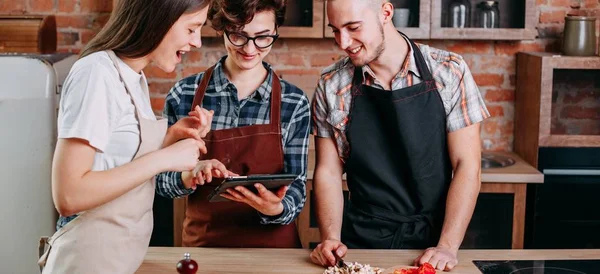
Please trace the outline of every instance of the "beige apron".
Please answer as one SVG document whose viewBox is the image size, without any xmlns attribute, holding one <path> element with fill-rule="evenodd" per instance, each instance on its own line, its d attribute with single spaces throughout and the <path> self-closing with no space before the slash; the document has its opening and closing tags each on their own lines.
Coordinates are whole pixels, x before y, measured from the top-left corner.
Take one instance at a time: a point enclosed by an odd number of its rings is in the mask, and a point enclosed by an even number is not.
<svg viewBox="0 0 600 274">
<path fill-rule="evenodd" d="M 114 200 L 91 210 L 86 211 L 57 231 L 47 242 L 49 246 L 38 262 L 43 267 L 43 273 L 134 273 L 140 266 L 146 253 L 153 228 L 153 215 L 152 211 L 155 188 L 154 180 L 149 180 Z M 134 159 L 160 148 L 167 130 L 167 123 L 166 119 L 153 120 L 145 119 L 140 115 L 140 109 L 132 98 L 140 130 L 140 144 Z M 131 96 L 130 90 L 124 82 L 115 54 L 111 51 L 107 51 L 116 68 L 128 94 Z M 148 87 L 142 85 L 145 93 Z"/>
</svg>

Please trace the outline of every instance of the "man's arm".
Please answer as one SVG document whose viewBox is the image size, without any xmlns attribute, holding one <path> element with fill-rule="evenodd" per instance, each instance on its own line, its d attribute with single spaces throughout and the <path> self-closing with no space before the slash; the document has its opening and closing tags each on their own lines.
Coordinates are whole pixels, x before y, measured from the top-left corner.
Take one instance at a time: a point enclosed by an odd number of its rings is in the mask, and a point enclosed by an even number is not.
<svg viewBox="0 0 600 274">
<path fill-rule="evenodd" d="M 452 132 L 448 134 L 448 143 L 450 158 L 453 167 L 454 175 L 450 186 L 446 203 L 446 211 L 440 239 L 438 243 L 437 247 L 429 248 L 419 257 L 415 261 L 416 265 L 421 265 L 428 261 L 436 269 L 448 271 L 452 269 L 458 264 L 457 253 L 460 246 L 473 213 L 480 188 L 481 183 L 480 176 L 480 160 L 481 156 L 480 133 L 480 124 L 477 123 Z"/>
<path fill-rule="evenodd" d="M 348 248 L 341 241 L 341 231 L 343 215 L 343 207 L 344 203 L 343 199 L 342 184 L 343 164 L 339 158 L 334 140 L 328 137 L 316 137 L 315 140 L 317 155 L 315 172 L 313 178 L 313 184 L 315 199 L 315 207 L 318 220 L 321 237 L 321 242 L 311 253 L 310 257 L 313 262 L 321 265 L 328 266 L 335 265 L 337 261 L 335 254 L 339 257 L 344 257 Z"/>
<path fill-rule="evenodd" d="M 332 138 L 325 138 L 315 137 L 316 154 L 316 165 L 313 180 L 313 186 L 315 198 L 315 207 L 322 241 L 329 240 L 334 240 L 341 241 L 341 228 L 344 202 L 343 197 L 342 181 L 343 167 L 341 160 L 339 159 L 335 143 Z"/>
<path fill-rule="evenodd" d="M 448 134 L 448 144 L 450 157 L 454 171 L 454 175 L 449 190 L 446 205 L 446 214 L 438 247 L 444 247 L 453 250 L 458 250 L 461 244 L 467 228 L 472 216 L 480 189 L 481 183 L 480 175 L 481 165 L 480 124 L 475 124 Z"/>
</svg>

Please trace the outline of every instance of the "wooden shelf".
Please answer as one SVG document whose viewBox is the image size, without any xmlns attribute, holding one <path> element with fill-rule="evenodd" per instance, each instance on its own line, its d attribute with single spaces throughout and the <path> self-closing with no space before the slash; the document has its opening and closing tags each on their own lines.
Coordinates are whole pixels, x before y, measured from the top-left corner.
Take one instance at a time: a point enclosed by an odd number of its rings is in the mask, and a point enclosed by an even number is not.
<svg viewBox="0 0 600 274">
<path fill-rule="evenodd" d="M 452 28 L 444 27 L 443 20 L 445 20 L 445 6 L 451 0 L 432 0 L 431 13 L 431 28 L 430 39 L 437 39 L 475 40 L 530 40 L 535 39 L 537 32 L 535 28 L 536 21 L 535 6 L 535 0 L 525 0 L 524 6 L 524 10 L 520 12 L 509 12 L 503 9 L 503 7 L 509 7 L 508 3 L 511 1 L 522 3 L 522 0 L 504 0 L 500 0 L 500 28 L 491 29 L 479 28 Z M 471 4 L 471 24 L 476 21 L 476 6 Z M 519 13 L 523 14 L 521 20 L 513 20 L 511 16 L 518 16 Z M 522 20 L 522 22 L 515 26 L 511 26 L 513 21 L 518 22 Z M 478 3 L 472 0 L 471 3 Z"/>
<path fill-rule="evenodd" d="M 323 38 L 323 25 L 325 15 L 324 10 L 325 8 L 324 1 L 320 0 L 312 0 L 312 26 L 282 26 L 279 30 L 280 36 L 286 38 Z M 298 12 L 294 7 L 298 5 L 293 2 L 301 3 L 298 1 L 288 1 L 287 13 L 294 12 Z M 299 18 L 304 14 L 301 10 L 299 14 Z"/>
<path fill-rule="evenodd" d="M 517 78 L 515 98 L 515 125 L 514 150 L 532 165 L 537 166 L 538 160 L 538 147 L 600 147 L 600 135 L 575 135 L 553 134 L 551 129 L 552 125 L 553 90 L 555 70 L 600 70 L 600 57 L 572 57 L 549 53 L 528 53 L 522 52 L 517 55 Z"/>
<path fill-rule="evenodd" d="M 430 39 L 430 34 L 429 36 L 430 30 L 431 0 L 419 0 L 419 6 L 418 27 L 396 28 L 401 32 L 405 34 L 412 39 Z M 324 9 L 325 12 L 324 15 L 325 18 L 323 28 L 324 33 L 324 37 L 331 38 L 335 37 L 332 31 L 328 26 L 329 22 L 326 13 L 326 6 Z M 403 7 L 404 5 L 403 1 L 407 0 L 391 0 L 395 7 Z M 410 10 L 413 12 L 414 8 Z"/>
</svg>

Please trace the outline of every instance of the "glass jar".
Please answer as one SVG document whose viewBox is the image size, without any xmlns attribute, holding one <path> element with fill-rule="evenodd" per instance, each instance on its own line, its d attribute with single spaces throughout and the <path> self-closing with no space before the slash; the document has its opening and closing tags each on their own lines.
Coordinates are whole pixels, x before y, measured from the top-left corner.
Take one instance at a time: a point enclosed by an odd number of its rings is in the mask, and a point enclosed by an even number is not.
<svg viewBox="0 0 600 274">
<path fill-rule="evenodd" d="M 471 8 L 469 0 L 453 0 L 450 4 L 448 10 L 448 18 L 447 27 L 454 28 L 465 28 L 469 27 L 470 23 L 470 16 Z"/>
<path fill-rule="evenodd" d="M 477 19 L 478 17 L 477 23 L 477 27 L 482 28 L 499 28 L 500 17 L 498 5 L 498 1 L 484 1 L 478 4 Z"/>
</svg>

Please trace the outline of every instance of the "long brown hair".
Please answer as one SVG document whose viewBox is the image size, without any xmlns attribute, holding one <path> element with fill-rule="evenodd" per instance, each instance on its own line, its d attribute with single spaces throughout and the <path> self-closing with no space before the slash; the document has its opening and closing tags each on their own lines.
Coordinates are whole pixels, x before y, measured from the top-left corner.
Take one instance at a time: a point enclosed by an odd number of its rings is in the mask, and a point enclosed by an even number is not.
<svg viewBox="0 0 600 274">
<path fill-rule="evenodd" d="M 84 48 L 81 53 L 81 58 L 95 52 L 106 50 L 112 50 L 121 56 L 128 58 L 139 58 L 147 55 L 156 49 L 173 24 L 185 13 L 190 13 L 195 12 L 209 5 L 211 0 L 113 0 L 118 2 L 107 23 L 100 31 Z"/>
<path fill-rule="evenodd" d="M 286 0 L 213 0 L 208 12 L 208 18 L 211 22 L 212 27 L 218 32 L 229 31 L 239 31 L 244 28 L 244 26 L 252 21 L 256 13 L 264 11 L 273 11 L 275 15 L 275 21 L 276 27 L 281 26 L 284 22 L 286 10 Z"/>
</svg>

